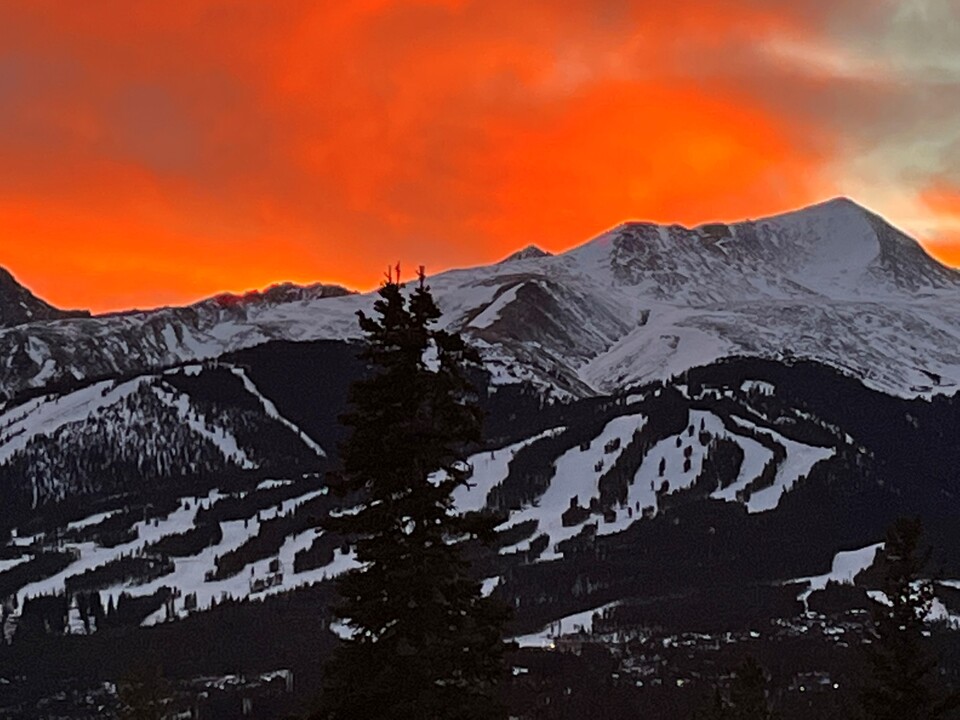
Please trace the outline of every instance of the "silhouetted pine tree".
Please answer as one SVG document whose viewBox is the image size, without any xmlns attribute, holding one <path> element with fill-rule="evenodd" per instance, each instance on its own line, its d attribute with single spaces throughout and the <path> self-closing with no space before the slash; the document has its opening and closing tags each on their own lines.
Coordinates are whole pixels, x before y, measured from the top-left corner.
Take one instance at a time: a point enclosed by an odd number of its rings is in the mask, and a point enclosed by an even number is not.
<svg viewBox="0 0 960 720">
<path fill-rule="evenodd" d="M 164 678 L 159 667 L 149 669 L 140 667 L 136 669 L 118 683 L 117 690 L 119 705 L 119 719 L 124 720 L 162 720 L 165 716 L 165 709 L 170 693 L 170 686 Z"/>
<path fill-rule="evenodd" d="M 772 720 L 776 717 L 772 712 L 767 695 L 767 678 L 763 669 L 752 656 L 748 656 L 736 670 L 728 691 L 725 695 L 719 688 L 715 688 L 711 697 L 697 715 L 698 720 Z"/>
<path fill-rule="evenodd" d="M 693 720 L 726 720 L 728 717 L 728 702 L 726 698 L 719 688 L 714 688 L 713 692 L 710 697 L 696 713 Z"/>
<path fill-rule="evenodd" d="M 948 697 L 939 686 L 937 674 L 937 660 L 924 633 L 924 622 L 930 611 L 934 597 L 933 583 L 923 577 L 930 559 L 930 550 L 922 547 L 922 525 L 919 518 L 901 518 L 888 530 L 881 558 L 883 573 L 883 590 L 888 603 L 876 602 L 873 608 L 873 624 L 868 636 L 871 642 L 865 646 L 870 679 L 860 699 L 867 720 L 932 720 L 948 716 L 958 704 L 957 696 Z"/>
<path fill-rule="evenodd" d="M 733 720 L 769 720 L 774 717 L 770 707 L 767 695 L 767 678 L 763 669 L 753 657 L 749 655 L 737 670 L 730 689 L 730 712 L 729 717 Z"/>
<path fill-rule="evenodd" d="M 481 595 L 480 584 L 472 577 L 458 542 L 468 538 L 492 539 L 494 521 L 488 516 L 461 516 L 453 511 L 452 491 L 467 482 L 463 454 L 465 446 L 480 439 L 480 414 L 473 391 L 463 376 L 466 365 L 479 359 L 458 336 L 432 328 L 440 314 L 421 273 L 420 280 L 407 302 L 400 284 L 390 276 L 379 292 L 374 318 L 358 313 L 367 344 L 362 356 L 374 373 L 350 389 L 351 412 L 342 418 L 352 432 L 342 448 L 343 471 L 337 490 L 357 500 L 356 510 L 328 520 L 327 529 L 355 539 L 357 558 L 363 567 L 342 576 L 337 584 L 342 600 L 334 613 L 353 633 L 336 651 L 327 669 L 318 717 L 327 720 L 407 718 L 472 720 L 503 717 L 494 692 L 503 670 L 505 606 Z"/>
</svg>

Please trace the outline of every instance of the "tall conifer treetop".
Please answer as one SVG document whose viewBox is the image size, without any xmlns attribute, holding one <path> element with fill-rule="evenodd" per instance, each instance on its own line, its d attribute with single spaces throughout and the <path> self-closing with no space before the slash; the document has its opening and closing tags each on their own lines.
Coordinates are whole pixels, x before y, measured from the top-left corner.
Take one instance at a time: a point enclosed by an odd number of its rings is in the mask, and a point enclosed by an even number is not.
<svg viewBox="0 0 960 720">
<path fill-rule="evenodd" d="M 865 646 L 870 672 L 869 683 L 861 695 L 865 717 L 869 720 L 933 720 L 953 716 L 960 699 L 955 695 L 948 695 L 940 685 L 938 674 L 938 660 L 925 633 L 925 622 L 934 601 L 934 586 L 925 574 L 929 564 L 930 551 L 922 546 L 923 529 L 919 518 L 901 518 L 889 528 L 880 558 L 884 572 L 882 589 L 886 600 L 874 604 L 870 644 Z"/>
<path fill-rule="evenodd" d="M 493 695 L 503 669 L 502 627 L 507 613 L 499 602 L 484 597 L 461 552 L 464 540 L 490 538 L 495 520 L 486 515 L 458 515 L 453 508 L 452 491 L 467 481 L 466 447 L 480 440 L 480 411 L 463 371 L 479 358 L 458 336 L 433 327 L 440 314 L 421 271 L 418 284 L 408 298 L 402 285 L 390 276 L 379 292 L 372 316 L 358 313 L 366 344 L 361 356 L 371 373 L 350 388 L 351 411 L 342 419 L 352 432 L 342 449 L 343 472 L 335 488 L 356 503 L 353 508 L 328 521 L 326 528 L 352 538 L 361 567 L 340 577 L 338 587 L 342 600 L 334 613 L 352 634 L 336 652 L 328 668 L 319 717 L 330 719 L 443 718 L 468 720 L 503 717 Z"/>
</svg>

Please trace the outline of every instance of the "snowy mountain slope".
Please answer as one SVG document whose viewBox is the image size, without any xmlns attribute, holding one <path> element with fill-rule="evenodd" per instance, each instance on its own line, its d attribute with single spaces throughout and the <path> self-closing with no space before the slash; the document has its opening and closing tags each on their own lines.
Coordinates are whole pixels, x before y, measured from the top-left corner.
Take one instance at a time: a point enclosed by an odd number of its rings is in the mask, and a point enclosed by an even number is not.
<svg viewBox="0 0 960 720">
<path fill-rule="evenodd" d="M 277 462 L 320 460 L 326 456 L 321 446 L 278 412 L 274 404 L 260 394 L 241 368 L 196 366 L 125 380 L 104 380 L 71 392 L 48 394 L 5 407 L 0 414 L 0 496 L 5 502 L 5 521 L 19 510 L 35 510 L 41 505 L 69 498 L 132 490 L 158 480 L 275 467 Z M 194 385 L 209 381 L 217 392 L 195 393 Z"/>
<path fill-rule="evenodd" d="M 675 226 L 664 227 L 645 223 L 626 223 L 565 254 L 570 263 L 589 268 L 615 284 L 639 289 L 643 295 L 674 304 L 702 306 L 759 299 L 809 299 L 818 297 L 836 300 L 887 297 L 895 293 L 930 294 L 957 289 L 958 275 L 933 261 L 915 242 L 850 200 L 836 199 L 817 206 L 753 222 L 705 225 L 692 229 Z"/>
<path fill-rule="evenodd" d="M 737 392 L 740 416 L 723 406 L 714 411 L 693 408 L 708 401 L 689 399 L 673 390 L 670 402 L 685 405 L 675 428 L 656 421 L 659 391 L 638 395 L 639 402 L 607 404 L 607 417 L 595 432 L 577 433 L 558 426 L 500 448 L 487 449 L 470 457 L 471 483 L 454 494 L 459 510 L 477 510 L 490 505 L 498 487 L 509 481 L 517 455 L 544 443 L 554 450 L 545 459 L 552 471 L 543 492 L 508 513 L 500 528 L 531 526 L 527 537 L 504 544 L 499 554 L 505 564 L 499 571 L 507 579 L 512 558 L 525 555 L 532 562 L 564 561 L 582 536 L 614 536 L 636 523 L 648 523 L 677 504 L 694 486 L 703 485 L 701 498 L 714 489 L 705 481 L 711 461 L 719 471 L 714 497 L 756 511 L 776 509 L 777 501 L 816 461 L 830 458 L 832 452 L 784 437 L 748 407 L 752 388 Z M 80 617 L 81 588 L 96 589 L 104 606 L 117 604 L 122 594 L 157 604 L 142 621 L 147 625 L 205 610 L 224 598 L 259 598 L 329 579 L 354 565 L 351 553 L 338 543 L 324 559 L 305 564 L 301 559 L 321 538 L 315 523 L 327 505 L 312 506 L 303 520 L 296 515 L 326 495 L 320 479 L 309 476 L 295 479 L 267 479 L 248 490 L 200 489 L 174 497 L 159 517 L 142 519 L 126 507 L 86 515 L 50 532 L 14 540 L 25 554 L 0 572 L 47 553 L 68 553 L 67 562 L 17 588 L 6 617 L 15 626 L 28 599 L 42 595 L 66 595 L 71 613 Z M 239 466 L 268 463 L 261 454 L 270 447 L 247 448 L 232 433 L 229 413 L 211 414 L 210 388 L 234 376 L 274 421 L 281 417 L 274 402 L 256 390 L 241 367 L 193 368 L 116 383 L 100 383 L 68 395 L 38 398 L 0 417 L 13 439 L 0 449 L 0 466 L 42 437 L 55 436 L 67 448 L 77 453 L 75 439 L 88 437 L 80 418 L 117 420 L 117 433 L 132 436 L 122 444 L 139 452 L 144 477 L 177 471 L 173 466 L 152 475 L 148 466 L 163 463 L 162 449 L 137 443 L 138 425 L 150 420 L 163 428 L 155 437 L 184 449 L 215 444 L 225 462 Z M 720 466 L 709 459 L 719 439 L 727 439 L 742 449 L 742 461 Z M 604 483 L 622 465 L 629 479 L 625 494 L 617 501 L 605 500 Z M 184 534 L 213 532 L 205 543 L 167 554 L 171 541 Z M 763 476 L 774 455 L 767 446 L 784 447 L 771 487 L 748 487 Z M 177 412 L 170 418 L 190 434 L 184 434 L 152 416 L 147 398 Z M 68 632 L 85 634 L 95 630 L 88 619 L 67 624 Z M 636 455 L 637 438 L 643 436 L 647 449 Z M 140 564 L 132 570 L 121 569 L 131 558 Z M 109 441 L 90 444 L 89 451 L 111 445 Z M 77 487 L 60 485 L 59 492 L 79 492 Z M 224 558 L 239 557 L 225 571 Z M 179 459 L 191 463 L 189 451 Z"/>
<path fill-rule="evenodd" d="M 582 522 L 564 522 L 563 514 L 571 507 L 587 506 L 599 493 L 597 482 L 605 467 L 614 464 L 634 432 L 642 428 L 647 419 L 641 415 L 625 415 L 613 419 L 604 428 L 600 435 L 592 439 L 587 448 L 572 447 L 554 460 L 555 472 L 549 486 L 541 496 L 525 507 L 510 514 L 508 525 L 534 521 L 538 538 L 545 535 L 549 538 L 546 548 L 539 556 L 540 560 L 556 559 L 562 555 L 558 550 L 558 544 L 575 536 L 581 531 Z M 501 552 L 528 551 L 531 543 L 525 542 Z"/>
<path fill-rule="evenodd" d="M 219 557 L 236 550 L 257 536 L 264 524 L 278 519 L 289 518 L 309 501 L 323 494 L 322 490 L 306 489 L 273 507 L 251 511 L 241 517 L 220 523 L 221 535 L 219 541 L 184 557 L 173 557 L 166 572 L 154 578 L 119 578 L 102 582 L 100 592 L 104 606 L 116 604 L 122 593 L 130 597 L 149 597 L 168 590 L 173 592 L 159 609 L 144 620 L 146 625 L 205 610 L 225 598 L 263 597 L 324 580 L 356 565 L 349 554 L 335 553 L 332 561 L 318 568 L 297 572 L 295 568 L 296 553 L 309 547 L 318 534 L 313 529 L 286 537 L 277 551 L 243 565 L 243 571 L 224 578 L 210 578 Z M 63 595 L 79 576 L 118 563 L 131 556 L 150 557 L 155 552 L 150 545 L 200 526 L 200 509 L 211 507 L 228 496 L 214 489 L 205 495 L 192 495 L 181 498 L 176 509 L 161 519 L 133 523 L 130 541 L 115 546 L 105 546 L 95 541 L 36 537 L 29 549 L 34 553 L 47 546 L 74 554 L 72 560 L 61 571 L 26 584 L 16 592 L 12 607 L 21 609 L 29 598 L 45 595 Z M 74 625 L 68 632 L 86 634 L 96 629 L 86 625 Z M 88 526 L 103 519 L 98 515 L 79 522 Z M 13 611 L 4 618 L 16 624 L 20 614 Z M 268 490 L 270 485 L 262 484 L 257 490 Z"/>
<path fill-rule="evenodd" d="M 562 256 L 523 251 L 495 266 L 453 271 L 431 279 L 447 325 L 461 329 L 482 349 L 496 392 L 477 381 L 487 415 L 485 443 L 471 456 L 472 486 L 455 493 L 457 508 L 500 513 L 496 548 L 476 551 L 477 578 L 513 608 L 519 637 L 558 622 L 568 631 L 581 622 L 640 639 L 653 627 L 700 632 L 704 616 L 750 634 L 866 592 L 862 583 L 835 589 L 829 580 L 849 582 L 896 514 L 921 514 L 949 578 L 960 578 L 960 537 L 957 533 L 960 395 L 955 396 L 960 340 L 956 273 L 934 263 L 911 241 L 852 203 L 835 202 L 789 215 L 745 224 L 694 229 L 625 224 Z M 0 624 L 20 667 L 54 667 L 42 659 L 88 642 L 105 659 L 126 645 L 163 650 L 185 634 L 214 638 L 238 634 L 254 658 L 307 632 L 292 607 L 306 605 L 311 630 L 326 636 L 324 608 L 333 589 L 325 581 L 356 564 L 346 539 L 317 531 L 324 513 L 343 508 L 323 488 L 323 470 L 335 466 L 347 386 L 365 371 L 355 354 L 356 312 L 373 298 L 322 288 L 285 287 L 253 296 L 222 296 L 188 308 L 26 324 L 0 331 L 0 458 Z M 266 641 L 232 623 L 240 614 L 269 629 Z M 668 646 L 657 639 L 651 652 L 660 658 Z M 11 522 L 23 532 L 8 539 Z M 287 618 L 274 635 L 275 617 Z"/>
<path fill-rule="evenodd" d="M 21 391 L 94 379 L 138 374 L 201 359 L 213 358 L 229 351 L 253 346 L 274 339 L 306 340 L 327 337 L 343 337 L 353 334 L 358 298 L 337 287 L 319 285 L 302 288 L 287 285 L 243 296 L 222 295 L 191 306 L 22 325 L 0 331 L 0 397 L 10 397 Z"/>
<path fill-rule="evenodd" d="M 726 355 L 792 356 L 818 359 L 848 370 L 874 387 L 908 395 L 950 391 L 960 386 L 960 312 L 956 311 L 960 274 L 933 261 L 915 242 L 856 204 L 843 199 L 755 222 L 687 228 L 627 222 L 568 252 L 554 257 L 528 248 L 495 265 L 447 272 L 430 279 L 448 326 L 465 331 L 480 347 L 492 372 L 502 381 L 532 380 L 563 395 L 582 397 L 669 375 Z M 371 295 L 344 295 L 342 289 L 285 287 L 254 296 L 225 296 L 185 308 L 23 325 L 0 332 L 0 393 L 11 396 L 30 388 L 144 371 L 217 355 L 274 339 L 308 340 L 356 337 L 355 311 L 371 305 Z"/>
<path fill-rule="evenodd" d="M 960 542 L 955 531 L 958 488 L 952 469 L 960 460 L 953 438 L 960 430 L 959 397 L 907 400 L 878 393 L 824 365 L 742 359 L 692 369 L 682 378 L 613 396 L 549 405 L 537 393 L 502 387 L 486 398 L 499 402 L 486 444 L 471 455 L 471 486 L 454 494 L 458 509 L 490 508 L 501 516 L 496 547 L 478 555 L 478 578 L 516 609 L 518 636 L 602 606 L 639 614 L 635 624 L 660 621 L 646 613 L 667 602 L 677 623 L 712 608 L 719 597 L 744 606 L 752 624 L 763 611 L 764 592 L 788 598 L 787 613 L 799 597 L 821 603 L 833 559 L 880 541 L 891 512 L 923 513 L 933 544 L 944 551 L 946 577 L 960 578 Z M 262 472 L 297 448 L 322 462 L 314 446 L 334 450 L 320 416 L 309 418 L 297 403 L 304 381 L 336 376 L 329 350 L 310 356 L 312 344 L 275 343 L 241 355 L 237 363 L 213 362 L 31 399 L 1 415 L 5 433 L 56 438 L 56 443 L 23 439 L 0 458 L 0 473 L 27 446 L 36 451 L 0 483 L 66 466 L 56 459 L 79 454 L 83 469 L 105 452 L 112 468 L 125 446 L 147 459 L 133 474 L 145 480 L 114 496 L 112 486 L 88 492 L 86 506 L 43 505 L 23 516 L 22 534 L 0 545 L 0 597 L 6 637 L 33 639 L 39 633 L 98 634 L 101 628 L 137 628 L 191 616 L 190 623 L 206 622 L 206 611 L 230 598 L 256 607 L 265 596 L 291 592 L 284 600 L 329 590 L 324 581 L 355 565 L 348 541 L 316 530 L 326 512 L 343 511 L 342 500 L 324 492 L 321 472 Z M 204 474 L 177 484 L 203 447 Z M 116 433 L 90 439 L 87 427 L 116 427 Z M 244 457 L 259 467 L 238 483 Z M 280 363 L 282 357 L 312 358 L 309 363 Z M 163 455 L 167 445 L 178 450 L 178 458 Z M 143 443 L 141 437 L 156 437 L 158 448 Z M 116 613 L 91 610 L 91 602 Z"/>
<path fill-rule="evenodd" d="M 529 271 L 521 290 L 544 276 L 578 302 L 560 298 L 553 313 L 565 312 L 564 333 L 534 337 L 545 328 L 536 315 L 545 302 L 537 296 L 525 298 L 501 266 L 451 273 L 435 279 L 442 298 L 459 292 L 446 286 L 497 282 L 510 287 L 481 310 L 482 328 L 471 327 L 470 319 L 452 321 L 497 349 L 505 363 L 521 357 L 525 368 L 579 395 L 583 386 L 595 392 L 612 392 L 625 384 L 663 378 L 717 358 L 732 355 L 815 358 L 846 369 L 874 387 L 909 395 L 952 390 L 960 386 L 960 315 L 956 311 L 960 274 L 933 261 L 915 242 L 856 204 L 840 199 L 782 216 L 731 225 L 709 225 L 691 229 L 628 222 L 563 255 L 510 262 L 509 272 Z M 524 342 L 540 342 L 537 352 L 524 354 Z"/>
<path fill-rule="evenodd" d="M 616 467 L 623 451 L 630 445 L 631 437 L 646 425 L 644 415 L 620 415 L 611 420 L 597 436 L 560 454 L 553 462 L 552 480 L 546 490 L 538 497 L 511 512 L 501 528 L 534 522 L 536 529 L 529 538 L 503 549 L 502 553 L 528 552 L 536 539 L 548 538 L 545 548 L 538 556 L 537 561 L 558 560 L 564 553 L 562 543 L 576 537 L 592 522 L 595 535 L 609 535 L 626 529 L 636 521 L 652 518 L 698 484 L 704 487 L 697 495 L 743 505 L 750 514 L 776 509 L 781 498 L 818 463 L 834 456 L 834 449 L 791 440 L 769 428 L 761 428 L 741 416 L 730 416 L 727 421 L 710 411 L 691 409 L 686 415 L 682 431 L 657 437 L 642 456 L 624 463 L 629 477 L 626 492 L 611 506 L 604 506 L 602 485 L 605 474 Z M 503 467 L 481 455 L 471 459 L 475 471 L 472 479 L 480 489 L 490 489 L 507 478 Z M 740 458 L 719 471 L 718 487 L 707 485 L 717 473 L 706 469 L 718 440 L 726 440 L 740 448 Z M 758 434 L 783 450 L 780 458 L 755 439 Z M 462 492 L 461 504 L 470 499 L 472 492 Z M 505 450 L 514 454 L 522 445 L 515 445 Z"/>
<path fill-rule="evenodd" d="M 863 380 L 869 386 L 906 396 L 955 391 L 960 385 L 960 365 L 957 361 L 960 339 L 960 312 L 948 296 L 934 300 L 906 301 L 861 301 L 813 302 L 774 300 L 704 308 L 680 308 L 665 305 L 651 311 L 647 324 L 623 336 L 607 352 L 581 366 L 579 375 L 589 386 L 608 392 L 623 384 L 638 383 L 679 373 L 690 367 L 727 356 L 742 355 L 777 358 L 809 358 L 827 362 Z"/>
</svg>

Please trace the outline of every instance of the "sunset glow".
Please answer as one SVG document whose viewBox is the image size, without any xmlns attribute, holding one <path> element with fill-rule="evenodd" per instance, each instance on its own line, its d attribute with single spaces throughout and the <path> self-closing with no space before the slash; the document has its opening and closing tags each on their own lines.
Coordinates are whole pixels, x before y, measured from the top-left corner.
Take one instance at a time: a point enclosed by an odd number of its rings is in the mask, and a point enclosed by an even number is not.
<svg viewBox="0 0 960 720">
<path fill-rule="evenodd" d="M 691 224 L 772 214 L 841 194 L 849 195 L 915 235 L 941 260 L 960 265 L 960 11 L 952 0 L 836 0 L 726 0 L 517 2 L 505 0 L 200 1 L 131 3 L 112 0 L 73 3 L 52 1 L 3 5 L 0 33 L 0 262 L 36 293 L 56 305 L 104 310 L 186 303 L 223 291 L 241 291 L 282 281 L 339 283 L 360 290 L 376 286 L 385 263 L 426 264 L 431 271 L 494 261 L 529 243 L 560 252 L 627 218 Z"/>
</svg>

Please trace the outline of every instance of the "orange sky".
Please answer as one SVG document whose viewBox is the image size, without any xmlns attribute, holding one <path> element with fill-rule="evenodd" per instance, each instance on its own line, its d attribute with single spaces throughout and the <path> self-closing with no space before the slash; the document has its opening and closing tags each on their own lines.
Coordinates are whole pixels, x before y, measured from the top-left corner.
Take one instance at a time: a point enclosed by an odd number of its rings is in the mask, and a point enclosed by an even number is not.
<svg viewBox="0 0 960 720">
<path fill-rule="evenodd" d="M 364 290 L 376 285 L 387 262 L 425 263 L 430 271 L 493 261 L 529 243 L 560 251 L 628 218 L 690 224 L 771 214 L 839 194 L 850 195 L 914 233 L 942 258 L 960 264 L 960 137 L 955 120 L 960 109 L 960 40 L 948 34 L 960 24 L 951 1 L 773 0 L 536 0 L 160 1 L 0 2 L 0 262 L 38 294 L 58 305 L 103 310 L 185 303 L 225 290 L 240 291 L 282 281 L 339 283 Z"/>
</svg>

